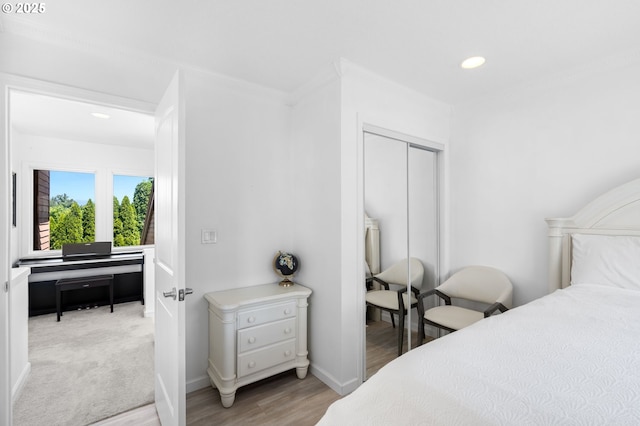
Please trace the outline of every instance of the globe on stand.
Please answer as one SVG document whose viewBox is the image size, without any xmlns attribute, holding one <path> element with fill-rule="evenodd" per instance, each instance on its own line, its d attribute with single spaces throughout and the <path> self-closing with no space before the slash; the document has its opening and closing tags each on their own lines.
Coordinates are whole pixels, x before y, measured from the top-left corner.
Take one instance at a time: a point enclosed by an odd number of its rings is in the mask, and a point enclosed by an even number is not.
<svg viewBox="0 0 640 426">
<path fill-rule="evenodd" d="M 283 280 L 278 284 L 281 286 L 287 287 L 295 284 L 290 280 L 298 269 L 298 259 L 293 254 L 280 251 L 278 251 L 275 257 L 273 262 L 273 266 L 275 271 Z"/>
</svg>

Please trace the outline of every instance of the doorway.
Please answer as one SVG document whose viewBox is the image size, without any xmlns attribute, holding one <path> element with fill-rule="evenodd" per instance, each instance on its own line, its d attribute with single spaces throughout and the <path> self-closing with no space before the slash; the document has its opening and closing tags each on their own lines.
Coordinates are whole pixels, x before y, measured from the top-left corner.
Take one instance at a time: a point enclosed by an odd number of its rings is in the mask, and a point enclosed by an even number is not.
<svg viewBox="0 0 640 426">
<path fill-rule="evenodd" d="M 136 102 L 126 102 L 122 106 L 77 98 L 73 96 L 54 95 L 41 91 L 13 87 L 9 92 L 9 165 L 17 177 L 17 225 L 10 230 L 9 260 L 11 264 L 28 255 L 46 255 L 36 251 L 31 243 L 34 239 L 33 214 L 33 199 L 32 194 L 34 170 L 61 170 L 65 172 L 89 172 L 95 176 L 94 188 L 95 216 L 95 240 L 113 240 L 114 230 L 114 205 L 113 198 L 117 192 L 112 179 L 117 176 L 154 176 L 154 126 L 153 109 Z M 145 297 L 147 303 L 135 308 L 141 317 L 152 321 L 154 297 Z M 125 249 L 148 250 L 152 248 L 132 245 Z M 65 318 L 55 326 L 65 326 Z"/>
</svg>

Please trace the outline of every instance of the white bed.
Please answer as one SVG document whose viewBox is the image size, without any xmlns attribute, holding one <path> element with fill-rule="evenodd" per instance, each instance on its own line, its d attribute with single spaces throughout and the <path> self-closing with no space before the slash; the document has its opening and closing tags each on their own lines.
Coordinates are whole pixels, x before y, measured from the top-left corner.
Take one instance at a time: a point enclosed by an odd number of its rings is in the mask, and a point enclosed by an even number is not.
<svg viewBox="0 0 640 426">
<path fill-rule="evenodd" d="M 550 295 L 485 320 L 417 348 L 388 364 L 354 392 L 331 405 L 318 425 L 497 425 L 607 424 L 624 425 L 640 424 L 640 178 L 603 195 L 569 219 L 548 219 L 550 252 Z"/>
</svg>

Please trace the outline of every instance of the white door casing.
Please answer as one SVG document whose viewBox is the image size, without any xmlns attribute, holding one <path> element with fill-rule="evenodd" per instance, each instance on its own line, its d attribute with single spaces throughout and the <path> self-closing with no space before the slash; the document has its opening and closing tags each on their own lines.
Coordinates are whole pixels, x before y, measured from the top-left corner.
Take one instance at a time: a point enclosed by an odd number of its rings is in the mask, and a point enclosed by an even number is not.
<svg viewBox="0 0 640 426">
<path fill-rule="evenodd" d="M 155 188 L 155 361 L 155 399 L 157 411 L 163 426 L 181 426 L 186 424 L 185 346 L 185 304 L 177 295 L 185 287 L 184 192 L 184 105 L 181 89 L 181 72 L 177 71 L 156 110 L 156 142 L 155 151 L 156 165 Z M 172 292 L 176 297 L 165 297 Z"/>
<path fill-rule="evenodd" d="M 77 100 L 140 112 L 149 113 L 154 111 L 155 105 L 141 101 L 89 90 L 19 76 L 0 72 L 0 86 L 2 90 L 4 102 L 0 103 L 0 144 L 2 151 L 0 155 L 0 187 L 4 196 L 0 197 L 0 354 L 0 426 L 7 426 L 11 424 L 12 416 L 12 404 L 9 350 L 10 311 L 9 300 L 9 293 L 5 292 L 4 282 L 10 279 L 12 258 L 10 253 L 12 245 L 11 202 L 11 161 L 10 120 L 10 94 L 12 90 L 32 92 L 67 99 Z"/>
<path fill-rule="evenodd" d="M 9 221 L 10 197 L 11 192 L 8 178 L 10 174 L 9 165 L 9 147 L 6 129 L 8 125 L 8 115 L 5 108 L 8 103 L 4 97 L 0 109 L 0 132 L 2 140 L 2 155 L 0 155 L 0 185 L 3 194 L 9 195 L 0 197 L 0 306 L 0 425 L 9 425 L 11 421 L 11 396 L 9 346 L 9 295 L 4 284 L 9 281 L 9 269 L 10 225 Z M 8 96 L 5 84 L 2 83 L 3 93 Z"/>
</svg>

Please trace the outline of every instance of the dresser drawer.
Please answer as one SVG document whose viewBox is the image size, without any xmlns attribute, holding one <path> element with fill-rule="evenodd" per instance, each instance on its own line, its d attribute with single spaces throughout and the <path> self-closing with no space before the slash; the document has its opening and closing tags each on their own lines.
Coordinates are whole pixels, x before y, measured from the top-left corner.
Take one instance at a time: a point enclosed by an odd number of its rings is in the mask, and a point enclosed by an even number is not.
<svg viewBox="0 0 640 426">
<path fill-rule="evenodd" d="M 295 359 L 295 347 L 296 341 L 293 339 L 288 341 L 280 343 L 254 351 L 238 355 L 237 373 L 238 378 L 249 375 L 279 364 Z"/>
<path fill-rule="evenodd" d="M 238 313 L 238 329 L 241 329 L 287 318 L 295 317 L 296 313 L 296 302 L 292 300 L 286 303 L 279 304 L 261 308 L 243 311 Z"/>
<path fill-rule="evenodd" d="M 276 282 L 257 286 L 236 288 L 214 292 L 206 293 L 205 298 L 209 304 L 209 353 L 207 374 L 213 387 L 220 390 L 220 399 L 223 407 L 229 407 L 233 405 L 237 388 L 294 368 L 299 379 L 306 377 L 309 366 L 307 355 L 307 315 L 308 299 L 312 291 L 298 283 L 287 287 L 279 286 Z"/>
<path fill-rule="evenodd" d="M 296 337 L 296 317 L 260 325 L 243 329 L 238 331 L 238 353 L 244 352 Z"/>
</svg>

